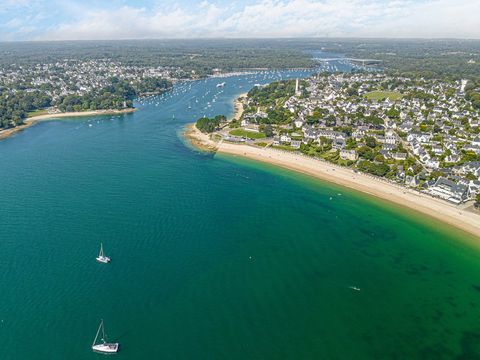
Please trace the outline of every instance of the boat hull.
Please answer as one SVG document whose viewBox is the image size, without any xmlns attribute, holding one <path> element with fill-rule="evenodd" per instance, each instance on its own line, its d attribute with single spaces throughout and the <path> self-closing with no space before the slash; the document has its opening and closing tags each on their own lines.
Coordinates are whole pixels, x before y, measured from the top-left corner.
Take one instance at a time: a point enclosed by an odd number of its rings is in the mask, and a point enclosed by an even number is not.
<svg viewBox="0 0 480 360">
<path fill-rule="evenodd" d="M 102 344 L 94 345 L 93 344 L 92 349 L 95 352 L 109 354 L 117 353 L 119 348 L 119 343 L 106 343 Z"/>
<path fill-rule="evenodd" d="M 110 262 L 110 258 L 108 257 L 102 256 L 100 256 L 96 258 L 97 261 L 103 263 L 108 263 Z"/>
</svg>

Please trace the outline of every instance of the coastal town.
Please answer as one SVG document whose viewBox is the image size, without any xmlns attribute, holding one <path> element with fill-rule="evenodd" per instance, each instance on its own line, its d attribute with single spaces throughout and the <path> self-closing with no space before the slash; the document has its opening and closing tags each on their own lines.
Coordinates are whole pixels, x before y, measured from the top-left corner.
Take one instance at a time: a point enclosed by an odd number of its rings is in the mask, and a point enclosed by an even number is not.
<svg viewBox="0 0 480 360">
<path fill-rule="evenodd" d="M 213 136 L 218 141 L 234 143 L 244 143 L 262 148 L 269 148 L 298 153 L 385 179 L 391 182 L 455 204 L 472 204 L 480 193 L 480 113 L 466 97 L 467 80 L 446 82 L 421 78 L 396 77 L 377 73 L 331 74 L 323 73 L 304 80 L 291 80 L 256 87 L 240 100 L 244 110 L 241 116 L 229 122 L 219 123 Z"/>
<path fill-rule="evenodd" d="M 258 84 L 236 104 L 242 108 L 241 115 L 230 121 L 220 117 L 206 132 L 215 132 L 216 139 L 232 143 L 240 143 L 298 153 L 375 176 L 456 204 L 468 204 L 480 195 L 480 118 L 478 105 L 469 99 L 467 90 L 478 85 L 467 80 L 443 81 L 420 77 L 394 76 L 375 71 L 362 71 L 350 73 L 336 73 L 322 72 L 309 78 L 276 82 L 265 85 Z M 0 88 L 6 94 L 3 98 L 7 104 L 2 111 L 1 137 L 5 137 L 32 124 L 27 118 L 38 119 L 81 113 L 89 115 L 106 111 L 131 111 L 133 97 L 160 93 L 168 90 L 177 80 L 195 77 L 195 73 L 187 73 L 179 67 L 128 65 L 107 58 L 86 60 L 72 59 L 27 65 L 11 64 L 0 69 Z M 214 69 L 213 76 L 225 76 L 220 69 Z M 16 106 L 12 99 L 17 99 L 25 108 Z"/>
</svg>

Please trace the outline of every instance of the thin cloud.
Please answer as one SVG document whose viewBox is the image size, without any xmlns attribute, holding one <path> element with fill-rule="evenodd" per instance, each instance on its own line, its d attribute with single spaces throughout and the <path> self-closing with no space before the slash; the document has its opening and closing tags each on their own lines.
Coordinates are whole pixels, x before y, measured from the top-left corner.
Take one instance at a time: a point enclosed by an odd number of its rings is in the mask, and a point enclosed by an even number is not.
<svg viewBox="0 0 480 360">
<path fill-rule="evenodd" d="M 215 37 L 320 37 L 327 36 L 350 37 L 455 37 L 480 38 L 480 0 L 425 0 L 421 1 L 405 0 L 260 0 L 256 2 L 242 5 L 223 5 L 206 1 L 189 5 L 171 5 L 167 7 L 158 6 L 154 8 L 138 6 L 122 6 L 117 8 L 82 6 L 80 2 L 69 1 L 77 10 L 76 15 L 47 27 L 33 35 L 34 39 L 46 40 L 164 38 Z"/>
</svg>

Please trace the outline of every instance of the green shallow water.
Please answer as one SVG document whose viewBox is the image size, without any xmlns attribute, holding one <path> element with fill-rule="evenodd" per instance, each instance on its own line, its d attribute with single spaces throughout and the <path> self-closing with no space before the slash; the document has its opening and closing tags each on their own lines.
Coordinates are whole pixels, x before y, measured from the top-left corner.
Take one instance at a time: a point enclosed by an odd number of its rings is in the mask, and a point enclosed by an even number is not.
<svg viewBox="0 0 480 360">
<path fill-rule="evenodd" d="M 178 86 L 175 94 L 154 99 L 132 115 L 41 123 L 1 143 L 0 268 L 0 359 L 103 359 L 89 350 L 100 318 L 104 318 L 109 339 L 122 343 L 117 359 L 473 359 L 480 357 L 480 253 L 471 243 L 478 241 L 463 233 L 359 193 L 267 165 L 222 155 L 204 154 L 187 147 L 179 136 L 182 126 L 201 114 L 232 113 L 231 98 L 263 79 L 256 76 L 229 78 L 223 90 L 214 86 L 223 79 Z M 94 262 L 101 241 L 112 261 L 108 266 Z"/>
</svg>

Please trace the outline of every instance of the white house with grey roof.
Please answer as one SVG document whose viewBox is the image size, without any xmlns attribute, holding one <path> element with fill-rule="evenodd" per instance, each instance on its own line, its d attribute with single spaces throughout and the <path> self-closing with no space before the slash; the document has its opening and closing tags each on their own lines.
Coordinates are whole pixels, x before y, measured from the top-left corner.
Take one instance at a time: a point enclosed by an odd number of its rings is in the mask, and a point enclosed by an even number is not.
<svg viewBox="0 0 480 360">
<path fill-rule="evenodd" d="M 458 184 L 454 182 L 443 177 L 439 177 L 434 186 L 429 188 L 429 193 L 434 196 L 451 202 L 457 204 L 461 203 L 468 199 L 469 190 L 467 186 Z"/>
</svg>

